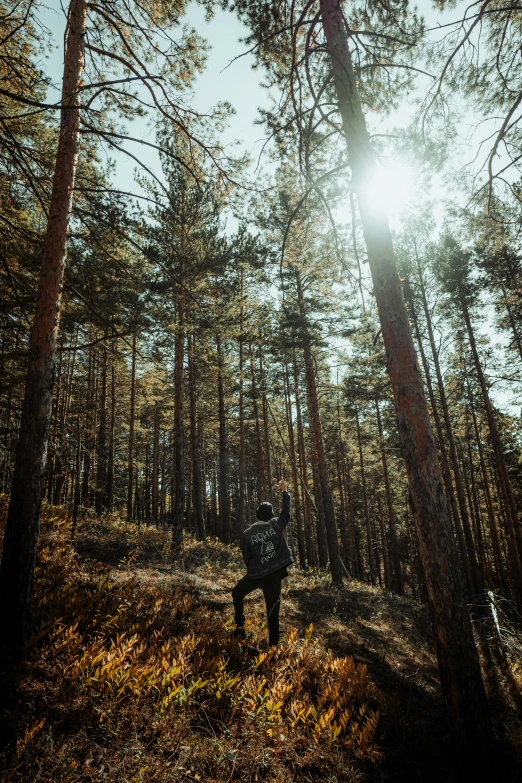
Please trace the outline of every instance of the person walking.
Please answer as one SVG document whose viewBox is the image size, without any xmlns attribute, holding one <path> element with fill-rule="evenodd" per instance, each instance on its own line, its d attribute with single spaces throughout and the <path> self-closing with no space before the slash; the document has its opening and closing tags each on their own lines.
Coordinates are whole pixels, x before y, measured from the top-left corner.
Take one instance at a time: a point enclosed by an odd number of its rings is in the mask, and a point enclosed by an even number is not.
<svg viewBox="0 0 522 783">
<path fill-rule="evenodd" d="M 267 502 L 261 502 L 256 511 L 257 521 L 243 532 L 241 538 L 241 550 L 248 573 L 237 582 L 232 591 L 236 628 L 234 634 L 237 638 L 245 639 L 244 598 L 256 589 L 261 589 L 265 599 L 269 640 L 269 646 L 277 646 L 279 639 L 279 621 L 281 586 L 282 580 L 288 576 L 287 566 L 293 563 L 294 559 L 289 549 L 284 532 L 290 520 L 291 501 L 285 481 L 282 477 L 277 485 L 282 490 L 282 509 L 279 517 L 274 516 L 272 504 Z"/>
</svg>

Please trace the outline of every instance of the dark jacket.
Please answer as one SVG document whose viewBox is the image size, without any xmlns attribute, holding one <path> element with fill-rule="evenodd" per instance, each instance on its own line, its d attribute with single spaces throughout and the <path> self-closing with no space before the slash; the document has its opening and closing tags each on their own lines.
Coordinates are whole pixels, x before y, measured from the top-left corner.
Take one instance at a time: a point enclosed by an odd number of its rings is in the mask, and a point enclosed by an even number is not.
<svg viewBox="0 0 522 783">
<path fill-rule="evenodd" d="M 241 542 L 241 548 L 244 560 L 247 567 L 247 576 L 254 579 L 261 578 L 282 568 L 294 562 L 284 535 L 284 531 L 290 520 L 290 514 L 291 504 L 289 492 L 283 492 L 283 503 L 280 515 L 265 522 L 259 520 L 242 533 Z"/>
</svg>

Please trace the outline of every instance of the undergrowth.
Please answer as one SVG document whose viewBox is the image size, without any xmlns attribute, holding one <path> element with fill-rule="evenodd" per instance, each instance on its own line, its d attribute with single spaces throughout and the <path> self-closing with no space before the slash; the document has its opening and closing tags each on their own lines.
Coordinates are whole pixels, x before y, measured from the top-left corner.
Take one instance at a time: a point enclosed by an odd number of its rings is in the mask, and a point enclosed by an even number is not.
<svg viewBox="0 0 522 783">
<path fill-rule="evenodd" d="M 314 637 L 312 626 L 303 634 L 292 628 L 277 650 L 263 648 L 266 629 L 258 617 L 248 624 L 249 647 L 233 639 L 231 618 L 204 602 L 195 587 L 180 587 L 170 576 L 144 578 L 131 570 L 132 561 L 153 553 L 164 563 L 167 557 L 161 531 L 135 531 L 114 520 L 87 525 L 77 544 L 82 556 L 70 544 L 70 524 L 67 516 L 57 514 L 44 525 L 35 580 L 32 635 L 28 655 L 19 676 L 18 703 L 7 716 L 12 736 L 2 759 L 3 780 L 69 783 L 76 781 L 165 781 L 192 780 L 219 783 L 234 781 L 362 781 L 378 722 L 378 692 L 367 676 L 366 666 L 324 650 Z M 223 545 L 186 543 L 182 557 L 204 562 L 214 548 L 217 560 L 232 557 Z M 103 550 L 105 536 L 110 559 L 122 554 L 119 569 L 104 566 L 92 557 Z M 149 543 L 144 547 L 137 542 L 145 536 Z M 119 535 L 127 535 L 118 548 Z"/>
</svg>

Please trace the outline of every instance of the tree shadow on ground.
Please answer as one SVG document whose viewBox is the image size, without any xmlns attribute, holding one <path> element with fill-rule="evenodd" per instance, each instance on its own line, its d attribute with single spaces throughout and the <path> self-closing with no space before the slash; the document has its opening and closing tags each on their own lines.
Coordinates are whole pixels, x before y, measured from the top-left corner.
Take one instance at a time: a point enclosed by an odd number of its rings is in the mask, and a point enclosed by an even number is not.
<svg viewBox="0 0 522 783">
<path fill-rule="evenodd" d="M 383 700 L 377 740 L 383 758 L 369 774 L 369 780 L 393 781 L 397 783 L 418 781 L 443 783 L 462 783 L 462 773 L 455 770 L 427 608 L 422 604 L 414 604 L 411 600 L 376 591 L 345 588 L 338 589 L 322 584 L 312 588 L 294 584 L 288 588 L 286 616 L 290 624 L 306 627 L 311 623 L 327 648 L 340 655 L 351 655 L 357 663 L 367 664 L 370 677 L 381 690 Z M 520 770 L 512 750 L 500 735 L 498 753 L 499 773 L 504 781 L 520 780 Z M 502 720 L 498 705 L 492 703 L 493 712 Z"/>
</svg>

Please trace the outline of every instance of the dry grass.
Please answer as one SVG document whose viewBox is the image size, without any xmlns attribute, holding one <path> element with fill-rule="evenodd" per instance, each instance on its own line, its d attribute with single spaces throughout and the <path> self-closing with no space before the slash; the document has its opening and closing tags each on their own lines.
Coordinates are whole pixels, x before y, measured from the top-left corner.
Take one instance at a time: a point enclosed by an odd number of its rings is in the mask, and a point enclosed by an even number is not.
<svg viewBox="0 0 522 783">
<path fill-rule="evenodd" d="M 249 646 L 240 645 L 231 635 L 232 621 L 223 581 L 233 574 L 236 551 L 216 543 L 186 542 L 179 563 L 167 567 L 162 532 L 124 527 L 116 521 L 84 523 L 78 542 L 81 558 L 70 544 L 69 522 L 63 514 L 52 514 L 44 523 L 36 577 L 33 633 L 28 658 L 19 674 L 18 703 L 6 720 L 12 732 L 3 760 L 3 780 L 42 781 L 208 781 L 363 781 L 378 721 L 378 691 L 368 678 L 365 664 L 356 664 L 351 657 L 326 653 L 309 628 L 303 633 L 289 629 L 278 651 L 265 649 L 266 628 L 256 615 L 247 626 Z M 103 554 L 106 537 L 109 566 L 92 560 L 94 553 Z M 122 553 L 119 565 L 113 562 Z"/>
<path fill-rule="evenodd" d="M 324 571 L 302 573 L 295 567 L 283 584 L 282 611 L 283 640 L 279 651 L 267 654 L 262 594 L 254 593 L 246 600 L 248 645 L 240 645 L 232 637 L 231 588 L 244 569 L 238 550 L 215 541 L 197 542 L 188 538 L 173 562 L 166 530 L 129 525 L 115 517 L 81 520 L 73 549 L 70 543 L 70 523 L 66 512 L 54 509 L 45 513 L 36 582 L 32 646 L 27 660 L 19 673 L 17 695 L 0 728 L 8 739 L 2 781 L 122 781 L 202 781 L 206 783 L 320 781 L 339 783 L 346 781 L 461 781 L 455 775 L 426 606 L 407 597 L 402 598 L 354 581 L 335 588 Z M 511 657 L 508 668 L 484 663 L 498 736 L 504 739 L 503 780 L 517 780 L 516 746 L 522 746 L 520 661 Z"/>
</svg>

